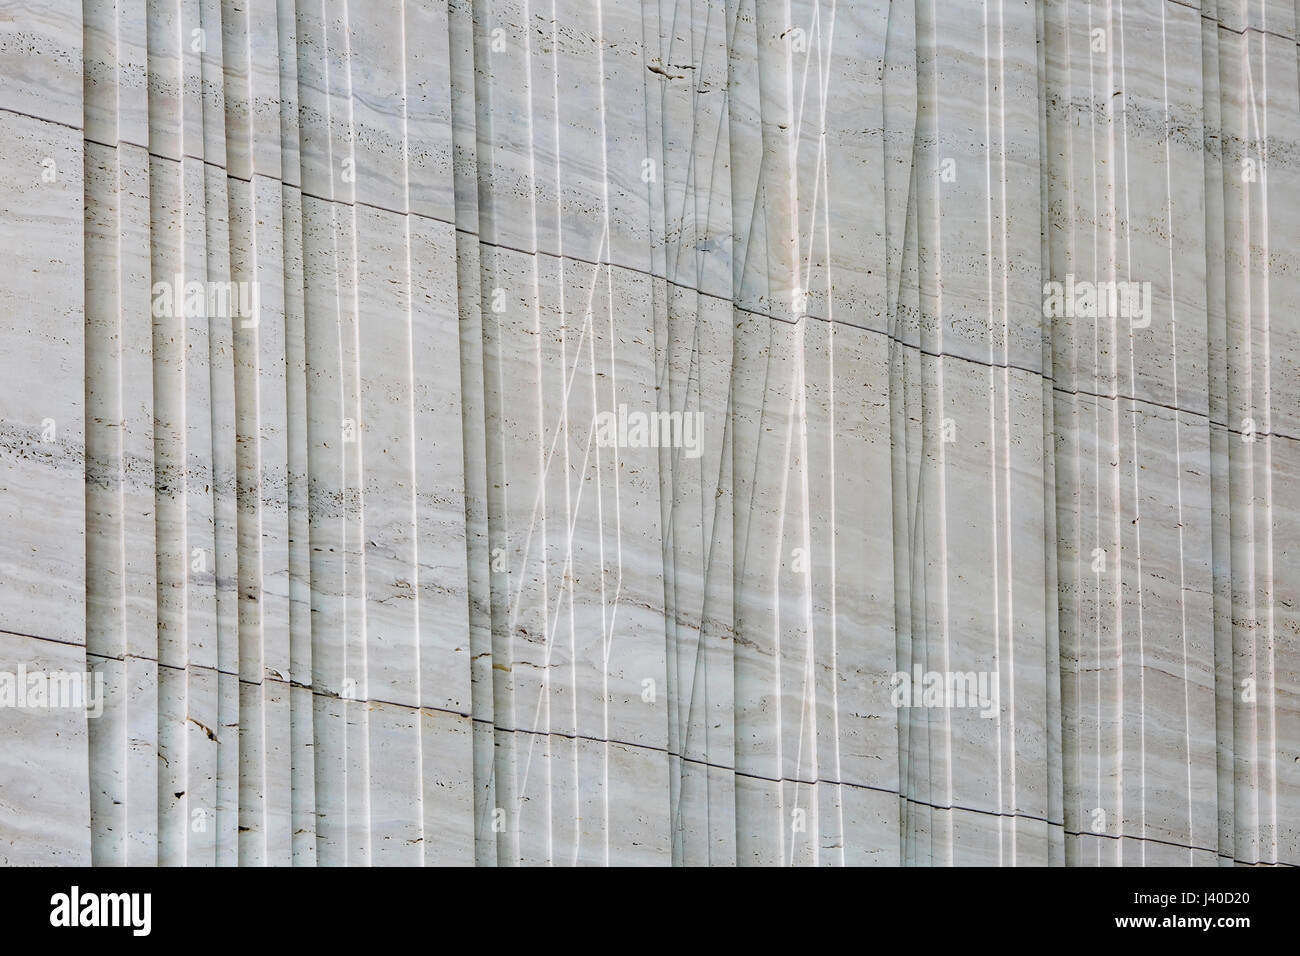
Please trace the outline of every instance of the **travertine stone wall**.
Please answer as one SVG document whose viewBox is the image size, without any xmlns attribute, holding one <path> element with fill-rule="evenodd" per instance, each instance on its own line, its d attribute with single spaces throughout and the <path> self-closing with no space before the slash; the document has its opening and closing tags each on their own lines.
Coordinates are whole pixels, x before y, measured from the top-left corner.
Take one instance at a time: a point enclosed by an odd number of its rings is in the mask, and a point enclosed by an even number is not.
<svg viewBox="0 0 1300 956">
<path fill-rule="evenodd" d="M 313 0 L 11 0 L 0 8 L 0 252 L 0 670 L 86 671 L 104 684 L 102 716 L 74 708 L 0 707 L 0 862 L 127 864 L 1300 864 L 1300 674 L 1296 508 L 1300 500 L 1300 84 L 1293 0 Z M 1150 308 L 1138 315 L 1047 314 L 1048 283 L 1149 282 Z M 899 676 L 977 674 L 998 692 L 991 706 L 898 706 Z M 698 445 L 600 441 L 598 422 L 619 412 L 678 414 L 700 427 Z M 257 293 L 250 315 L 202 298 L 227 282 Z"/>
</svg>

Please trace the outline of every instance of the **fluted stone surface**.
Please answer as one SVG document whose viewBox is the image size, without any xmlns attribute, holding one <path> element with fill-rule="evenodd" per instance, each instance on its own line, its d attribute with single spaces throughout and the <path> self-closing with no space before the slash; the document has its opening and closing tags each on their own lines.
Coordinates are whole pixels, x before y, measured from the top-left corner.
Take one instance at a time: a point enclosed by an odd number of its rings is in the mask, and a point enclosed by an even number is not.
<svg viewBox="0 0 1300 956">
<path fill-rule="evenodd" d="M 0 862 L 114 864 L 1300 864 L 1300 568 L 1296 559 L 1300 472 L 1300 62 L 1293 0 L 1046 0 L 10 0 L 0 9 L 0 448 L 0 670 L 86 671 L 104 681 L 104 713 L 0 706 Z M 1149 282 L 1145 315 L 1048 314 L 1049 282 Z M 995 692 L 985 706 L 899 706 L 899 674 L 978 674 Z M 602 416 L 673 412 L 700 430 L 668 445 L 600 437 Z M 189 282 L 255 289 L 256 310 L 158 309 L 160 287 L 180 298 Z"/>
</svg>

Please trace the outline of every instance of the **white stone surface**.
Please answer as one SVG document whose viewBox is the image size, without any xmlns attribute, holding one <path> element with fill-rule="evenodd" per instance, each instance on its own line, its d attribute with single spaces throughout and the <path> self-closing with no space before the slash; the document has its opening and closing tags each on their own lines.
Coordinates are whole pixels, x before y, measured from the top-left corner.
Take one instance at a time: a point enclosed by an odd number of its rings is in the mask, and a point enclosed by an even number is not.
<svg viewBox="0 0 1300 956">
<path fill-rule="evenodd" d="M 0 370 L 0 674 L 41 667 L 102 676 L 104 714 L 0 707 L 0 862 L 201 865 L 601 865 L 1300 864 L 1300 582 L 1295 521 L 1300 499 L 1300 341 L 1297 14 L 1288 4 L 901 2 L 885 0 L 325 0 L 16 0 L 0 18 Z M 1043 317 L 1044 282 L 1149 281 L 1150 321 Z M 914 669 L 996 676 L 996 716 L 968 708 L 896 708 L 890 678 Z M 699 449 L 600 445 L 595 420 L 619 410 L 699 415 Z M 257 317 L 153 314 L 154 283 L 256 283 Z"/>
</svg>

